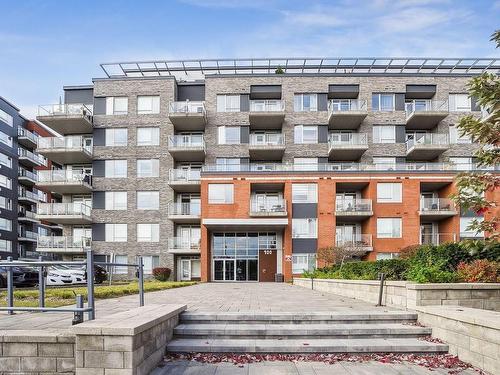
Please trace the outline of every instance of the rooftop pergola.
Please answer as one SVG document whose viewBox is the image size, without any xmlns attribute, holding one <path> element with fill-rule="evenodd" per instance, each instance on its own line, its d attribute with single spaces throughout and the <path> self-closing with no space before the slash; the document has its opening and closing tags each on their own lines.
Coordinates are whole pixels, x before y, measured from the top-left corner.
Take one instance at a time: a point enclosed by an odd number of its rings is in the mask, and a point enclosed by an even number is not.
<svg viewBox="0 0 500 375">
<path fill-rule="evenodd" d="M 259 74 L 274 74 L 276 69 L 280 68 L 287 74 L 398 74 L 461 75 L 473 75 L 485 72 L 500 74 L 500 58 L 440 58 L 412 57 L 398 58 L 394 57 L 376 58 L 371 57 L 361 58 L 340 58 L 264 58 L 218 59 L 166 60 L 106 63 L 100 64 L 108 78 L 169 76 L 202 79 L 207 75 L 218 74 L 244 75 Z"/>
</svg>

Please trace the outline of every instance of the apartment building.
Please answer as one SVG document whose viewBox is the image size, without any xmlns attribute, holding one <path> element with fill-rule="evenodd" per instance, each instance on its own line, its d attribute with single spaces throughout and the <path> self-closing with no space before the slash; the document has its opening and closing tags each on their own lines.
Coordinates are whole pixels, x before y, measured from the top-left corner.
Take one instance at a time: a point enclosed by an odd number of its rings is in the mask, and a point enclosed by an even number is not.
<svg viewBox="0 0 500 375">
<path fill-rule="evenodd" d="M 471 77 L 486 70 L 498 73 L 500 66 L 498 60 L 480 60 L 468 63 L 445 60 L 393 62 L 383 58 L 366 62 L 323 59 L 310 61 L 236 60 L 102 64 L 107 77 L 93 79 L 93 85 L 64 87 L 65 103 L 40 107 L 38 119 L 61 135 L 38 145 L 38 151 L 54 162 L 52 171 L 39 171 L 38 186 L 61 195 L 61 201 L 44 205 L 44 220 L 64 226 L 61 237 L 50 239 L 59 245 L 38 243 L 38 252 L 57 252 L 70 259 L 81 257 L 90 246 L 100 258 L 133 261 L 136 256 L 143 255 L 147 273 L 158 265 L 173 268 L 175 279 L 213 281 L 265 281 L 286 280 L 316 265 L 316 251 L 321 248 L 336 246 L 348 247 L 361 259 L 388 259 L 397 256 L 400 249 L 418 243 L 440 243 L 485 235 L 466 231 L 474 215 L 456 208 L 448 196 L 455 191 L 453 180 L 458 171 L 478 169 L 472 156 L 479 146 L 457 133 L 456 124 L 463 114 L 484 115 L 474 100 L 467 95 L 466 84 Z M 276 68 L 283 67 L 285 74 L 274 74 Z"/>
</svg>

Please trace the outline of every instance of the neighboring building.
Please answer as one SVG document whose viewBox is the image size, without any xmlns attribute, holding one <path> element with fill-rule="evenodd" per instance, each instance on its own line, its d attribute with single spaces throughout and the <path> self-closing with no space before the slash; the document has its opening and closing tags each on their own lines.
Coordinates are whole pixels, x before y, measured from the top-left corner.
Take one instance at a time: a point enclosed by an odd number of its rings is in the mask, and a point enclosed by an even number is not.
<svg viewBox="0 0 500 375">
<path fill-rule="evenodd" d="M 316 249 L 338 245 L 351 247 L 365 259 L 387 259 L 397 256 L 400 248 L 419 243 L 443 243 L 477 235 L 464 230 L 472 217 L 456 208 L 448 197 L 454 190 L 453 178 L 458 171 L 476 169 L 472 153 L 479 147 L 457 133 L 455 125 L 463 114 L 482 115 L 479 106 L 467 96 L 467 80 L 483 71 L 499 72 L 498 60 L 465 63 L 430 60 L 394 62 L 382 58 L 365 63 L 352 61 L 199 61 L 136 63 L 102 65 L 108 77 L 94 80 L 93 86 L 65 87 L 65 104 L 40 107 L 39 120 L 65 137 L 52 140 L 38 151 L 59 164 L 61 169 L 40 173 L 39 185 L 62 196 L 62 203 L 51 203 L 42 219 L 65 226 L 60 241 L 68 258 L 80 257 L 89 245 L 99 257 L 111 256 L 118 261 L 134 261 L 135 256 L 143 255 L 147 272 L 157 265 L 172 267 L 176 278 L 208 281 L 273 281 L 283 275 L 285 280 L 316 265 Z M 287 74 L 272 74 L 280 63 Z M 52 252 L 51 246 L 37 250 Z"/>
</svg>

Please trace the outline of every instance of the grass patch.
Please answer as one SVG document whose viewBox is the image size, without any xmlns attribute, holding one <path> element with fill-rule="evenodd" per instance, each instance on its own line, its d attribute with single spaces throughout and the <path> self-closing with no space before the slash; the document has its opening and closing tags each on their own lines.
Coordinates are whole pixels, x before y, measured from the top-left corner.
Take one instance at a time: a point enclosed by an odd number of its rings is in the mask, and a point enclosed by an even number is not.
<svg viewBox="0 0 500 375">
<path fill-rule="evenodd" d="M 85 285 L 80 287 L 66 288 L 47 288 L 45 302 L 47 307 L 56 307 L 75 304 L 75 294 L 82 294 L 86 300 L 87 294 L 87 289 Z M 131 282 L 126 284 L 116 285 L 103 285 L 95 286 L 94 293 L 95 299 L 106 299 L 136 294 L 139 292 L 138 282 Z M 30 290 L 16 289 L 14 292 L 14 306 L 21 307 L 38 307 L 38 290 Z M 196 282 L 164 282 L 153 280 L 144 282 L 144 288 L 145 292 L 150 292 L 163 290 L 188 286 L 196 284 Z M 6 290 L 0 293 L 0 306 L 6 306 Z"/>
</svg>

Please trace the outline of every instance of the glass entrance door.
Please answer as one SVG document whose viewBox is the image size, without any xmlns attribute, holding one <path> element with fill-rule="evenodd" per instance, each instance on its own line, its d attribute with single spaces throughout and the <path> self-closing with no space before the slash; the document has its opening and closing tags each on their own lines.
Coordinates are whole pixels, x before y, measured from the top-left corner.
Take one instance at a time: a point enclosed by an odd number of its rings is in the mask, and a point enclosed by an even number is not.
<svg viewBox="0 0 500 375">
<path fill-rule="evenodd" d="M 182 259 L 181 262 L 181 280 L 190 280 L 191 278 L 191 260 L 189 259 Z"/>
</svg>

